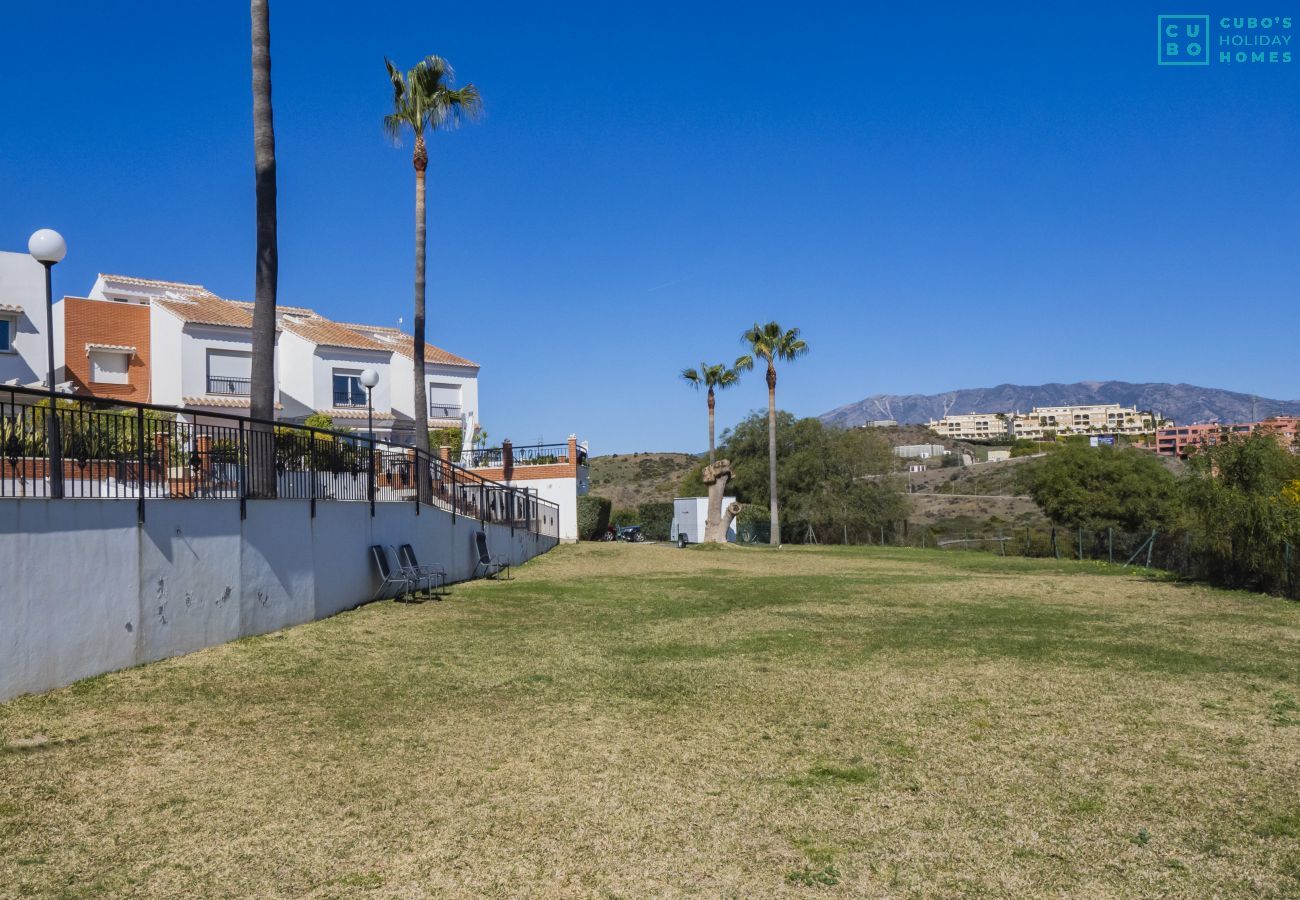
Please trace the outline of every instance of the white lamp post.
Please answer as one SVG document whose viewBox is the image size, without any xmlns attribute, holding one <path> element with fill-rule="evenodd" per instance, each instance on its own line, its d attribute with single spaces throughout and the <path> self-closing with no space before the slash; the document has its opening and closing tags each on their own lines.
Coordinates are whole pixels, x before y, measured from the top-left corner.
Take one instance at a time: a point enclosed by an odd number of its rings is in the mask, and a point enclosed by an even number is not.
<svg viewBox="0 0 1300 900">
<path fill-rule="evenodd" d="M 367 412 L 368 436 L 370 441 L 369 464 L 369 498 L 371 506 L 371 514 L 374 515 L 374 508 L 376 488 L 375 479 L 375 438 L 373 430 L 373 404 L 372 400 L 373 390 L 379 381 L 379 373 L 373 369 L 365 369 L 360 376 L 360 382 L 367 391 Z"/>
<path fill-rule="evenodd" d="M 47 428 L 47 438 L 49 461 L 50 497 L 60 498 L 64 495 L 62 454 L 56 403 L 53 318 L 52 313 L 52 267 L 65 257 L 67 248 L 64 238 L 57 232 L 51 229 L 39 229 L 30 236 L 28 246 L 30 255 L 43 265 L 45 271 L 47 352 L 47 384 L 50 405 Z"/>
</svg>

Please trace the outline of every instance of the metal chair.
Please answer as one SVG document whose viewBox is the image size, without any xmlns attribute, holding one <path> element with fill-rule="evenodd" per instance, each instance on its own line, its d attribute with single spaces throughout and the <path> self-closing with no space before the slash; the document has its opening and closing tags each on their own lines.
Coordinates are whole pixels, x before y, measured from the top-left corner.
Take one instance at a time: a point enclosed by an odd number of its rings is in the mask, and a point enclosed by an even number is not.
<svg viewBox="0 0 1300 900">
<path fill-rule="evenodd" d="M 497 577 L 504 572 L 509 579 L 509 563 L 502 561 L 500 557 L 494 557 L 490 555 L 488 545 L 486 532 L 479 530 L 475 535 L 475 540 L 478 553 L 478 560 L 474 573 L 476 578 L 481 569 L 485 577 Z"/>
<path fill-rule="evenodd" d="M 415 584 L 404 570 L 393 570 L 389 563 L 387 553 L 382 545 L 373 545 L 368 549 L 381 577 L 381 583 L 371 600 L 377 600 L 384 596 L 391 587 L 397 587 L 398 591 L 393 595 L 394 599 L 399 598 L 415 590 Z"/>
<path fill-rule="evenodd" d="M 446 584 L 446 571 L 442 567 L 434 565 L 423 566 L 418 563 L 412 545 L 408 543 L 396 548 L 395 552 L 398 563 L 403 573 L 415 583 L 418 590 L 420 583 L 424 585 L 426 592 L 432 595 L 435 591 L 441 595 Z"/>
</svg>

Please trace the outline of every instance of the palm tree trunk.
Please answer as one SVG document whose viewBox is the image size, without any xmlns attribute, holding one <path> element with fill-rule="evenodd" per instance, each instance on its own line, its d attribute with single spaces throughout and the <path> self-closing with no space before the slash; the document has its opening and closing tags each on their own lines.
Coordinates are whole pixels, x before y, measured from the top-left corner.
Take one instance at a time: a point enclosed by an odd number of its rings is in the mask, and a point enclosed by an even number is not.
<svg viewBox="0 0 1300 900">
<path fill-rule="evenodd" d="M 413 327 L 415 448 L 425 452 L 429 450 L 427 393 L 425 368 L 426 278 L 426 183 L 427 151 L 423 135 L 416 135 L 413 163 L 416 174 L 415 271 L 415 287 Z"/>
<path fill-rule="evenodd" d="M 708 409 L 709 431 L 709 463 L 715 462 L 715 394 L 714 390 L 711 386 L 708 391 L 707 401 Z"/>
<path fill-rule="evenodd" d="M 278 267 L 276 162 L 271 95 L 271 71 L 268 0 L 251 0 L 252 83 L 255 162 L 256 226 L 256 264 L 251 363 L 250 414 L 254 419 L 270 420 L 274 418 L 275 371 L 275 335 Z M 249 494 L 268 498 L 276 493 L 273 438 L 271 426 L 255 424 L 251 428 Z"/>
<path fill-rule="evenodd" d="M 767 375 L 769 409 L 768 414 L 769 438 L 769 479 L 770 501 L 770 532 L 769 543 L 774 546 L 780 544 L 780 528 L 777 492 L 777 458 L 775 390 L 777 381 L 775 367 L 769 363 Z"/>
</svg>

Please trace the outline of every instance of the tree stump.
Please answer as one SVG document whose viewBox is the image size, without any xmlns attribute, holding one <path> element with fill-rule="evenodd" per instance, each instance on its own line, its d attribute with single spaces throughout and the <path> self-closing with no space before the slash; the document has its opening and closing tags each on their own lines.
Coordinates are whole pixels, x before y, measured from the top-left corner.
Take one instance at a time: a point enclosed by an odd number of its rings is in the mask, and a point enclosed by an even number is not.
<svg viewBox="0 0 1300 900">
<path fill-rule="evenodd" d="M 704 543 L 726 543 L 728 530 L 741 508 L 739 503 L 733 501 L 724 510 L 723 501 L 732 472 L 729 460 L 723 459 L 706 466 L 702 474 L 702 480 L 708 487 L 708 501 L 704 537 Z"/>
</svg>

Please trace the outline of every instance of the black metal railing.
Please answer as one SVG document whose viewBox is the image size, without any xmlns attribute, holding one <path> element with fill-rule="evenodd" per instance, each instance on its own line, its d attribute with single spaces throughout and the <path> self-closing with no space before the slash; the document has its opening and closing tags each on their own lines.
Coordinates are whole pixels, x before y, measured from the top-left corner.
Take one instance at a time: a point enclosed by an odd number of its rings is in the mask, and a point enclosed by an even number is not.
<svg viewBox="0 0 1300 900">
<path fill-rule="evenodd" d="M 452 405 L 442 404 L 430 399 L 429 410 L 429 416 L 433 419 L 452 419 L 459 420 L 462 413 L 462 407 L 458 405 Z"/>
<path fill-rule="evenodd" d="M 574 463 L 570 460 L 569 444 L 556 444 L 521 445 L 511 445 L 511 459 L 513 467 Z M 479 468 L 503 467 L 505 463 L 505 448 L 501 447 L 472 449 L 469 454 L 471 465 Z M 576 446 L 576 465 L 587 465 L 587 449 L 581 445 Z"/>
<path fill-rule="evenodd" d="M 249 396 L 251 388 L 251 378 L 234 376 L 217 376 L 209 375 L 207 379 L 207 394 L 212 395 L 239 396 Z"/>
<path fill-rule="evenodd" d="M 147 499 L 293 499 L 313 501 L 326 500 L 371 502 L 418 502 L 488 523 L 507 525 L 550 537 L 559 537 L 558 506 L 529 491 L 495 482 L 436 456 L 364 436 L 220 413 L 90 398 L 59 398 L 55 417 L 50 415 L 48 393 L 25 388 L 0 388 L 0 497 L 42 497 L 135 499 L 143 516 Z"/>
</svg>

